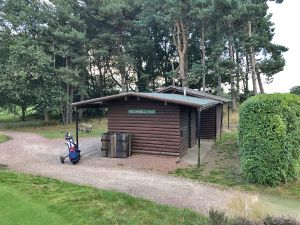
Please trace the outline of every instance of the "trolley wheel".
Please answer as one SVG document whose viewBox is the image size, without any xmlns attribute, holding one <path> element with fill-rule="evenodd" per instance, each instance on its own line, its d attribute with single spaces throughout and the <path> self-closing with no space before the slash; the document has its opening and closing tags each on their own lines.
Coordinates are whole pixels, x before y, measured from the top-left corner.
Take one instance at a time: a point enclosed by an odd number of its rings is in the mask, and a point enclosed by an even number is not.
<svg viewBox="0 0 300 225">
<path fill-rule="evenodd" d="M 61 156 L 60 159 L 60 161 L 63 165 L 65 158 L 66 157 Z"/>
</svg>

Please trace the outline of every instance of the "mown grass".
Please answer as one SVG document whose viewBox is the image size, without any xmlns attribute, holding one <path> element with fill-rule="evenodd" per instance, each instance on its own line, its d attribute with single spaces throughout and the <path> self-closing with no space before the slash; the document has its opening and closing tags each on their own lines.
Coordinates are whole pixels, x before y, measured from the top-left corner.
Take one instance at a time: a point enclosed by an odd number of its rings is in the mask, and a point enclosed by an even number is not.
<svg viewBox="0 0 300 225">
<path fill-rule="evenodd" d="M 216 151 L 216 153 L 210 161 L 203 162 L 203 164 L 199 167 L 201 168 L 193 167 L 182 169 L 178 169 L 173 173 L 174 175 L 192 179 L 197 180 L 204 182 L 216 184 L 225 187 L 232 187 L 243 190 L 248 191 L 260 192 L 261 193 L 270 194 L 287 198 L 300 200 L 300 177 L 297 181 L 290 182 L 287 184 L 282 184 L 276 187 L 271 187 L 251 184 L 247 180 L 243 175 L 240 169 L 240 165 L 238 149 L 237 138 L 237 132 L 225 132 L 222 138 L 222 140 L 218 140 L 214 147 L 212 151 Z"/>
<path fill-rule="evenodd" d="M 82 186 L 72 184 L 48 178 L 27 175 L 0 169 L 0 206 L 1 210 L 0 217 L 1 225 L 15 225 L 20 224 L 24 225 L 47 224 L 58 224 L 62 225 L 67 224 L 85 225 L 96 224 L 129 224 L 127 225 L 137 224 L 206 224 L 207 220 L 204 216 L 187 209 L 182 209 L 161 205 L 145 200 L 139 198 L 135 198 L 125 194 L 101 190 L 92 187 Z"/>
<path fill-rule="evenodd" d="M 76 124 L 74 123 L 67 125 L 60 124 L 53 122 L 49 124 L 53 124 L 52 125 L 48 125 L 46 124 L 42 121 L 21 121 L 17 122 L 8 122 L 1 125 L 0 128 L 14 130 L 24 132 L 30 132 L 38 134 L 46 138 L 63 138 L 66 132 L 68 132 L 75 136 L 76 130 Z M 98 137 L 102 134 L 107 131 L 107 122 L 106 118 L 102 118 L 104 119 L 93 119 L 86 122 L 93 125 L 92 131 L 89 133 L 83 132 L 79 132 L 79 137 Z"/>
<path fill-rule="evenodd" d="M 0 109 L 0 129 L 7 130 L 15 130 L 25 132 L 31 132 L 36 133 L 46 138 L 60 138 L 64 137 L 65 133 L 68 132 L 75 136 L 76 130 L 76 126 L 75 122 L 68 125 L 64 125 L 57 120 L 52 120 L 46 123 L 42 120 L 35 119 L 29 115 L 25 121 L 21 121 L 20 116 L 15 115 L 8 112 Z M 79 132 L 79 137 L 98 137 L 102 134 L 107 131 L 107 121 L 105 117 L 101 119 L 92 119 L 82 122 L 84 123 L 88 123 L 93 125 L 92 132 L 90 133 L 83 132 Z"/>
<path fill-rule="evenodd" d="M 73 123 L 69 125 L 67 125 L 45 126 L 41 127 L 18 128 L 17 130 L 21 131 L 30 132 L 36 133 L 46 138 L 60 138 L 64 137 L 65 133 L 68 132 L 72 134 L 75 138 L 76 129 L 76 125 L 77 124 Z M 81 132 L 79 132 L 79 137 L 98 137 L 102 134 L 107 131 L 107 122 L 106 118 L 102 118 L 104 119 L 95 119 L 87 121 L 87 123 L 94 125 L 93 126 L 91 133 Z"/>
<path fill-rule="evenodd" d="M 9 137 L 6 136 L 0 133 L 0 143 L 2 143 L 10 139 L 9 138 Z"/>
</svg>

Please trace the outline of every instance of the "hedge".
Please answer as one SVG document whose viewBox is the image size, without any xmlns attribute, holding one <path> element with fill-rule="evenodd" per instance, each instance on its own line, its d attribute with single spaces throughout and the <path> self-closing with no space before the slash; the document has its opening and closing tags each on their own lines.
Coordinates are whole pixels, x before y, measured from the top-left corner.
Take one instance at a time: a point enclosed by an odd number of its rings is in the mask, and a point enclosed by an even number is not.
<svg viewBox="0 0 300 225">
<path fill-rule="evenodd" d="M 281 183 L 285 183 L 298 177 L 300 169 L 300 97 L 292 94 L 265 94 L 252 97 L 242 104 L 240 111 L 240 121 L 238 133 L 239 141 L 239 146 L 241 158 L 241 166 L 243 172 L 250 182 L 255 183 L 274 186 Z"/>
</svg>

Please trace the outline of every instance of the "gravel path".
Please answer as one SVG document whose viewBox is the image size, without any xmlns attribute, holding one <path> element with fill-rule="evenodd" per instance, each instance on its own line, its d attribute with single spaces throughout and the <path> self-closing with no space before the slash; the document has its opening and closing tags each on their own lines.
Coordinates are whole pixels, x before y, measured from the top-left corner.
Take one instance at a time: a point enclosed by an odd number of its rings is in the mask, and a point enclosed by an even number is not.
<svg viewBox="0 0 300 225">
<path fill-rule="evenodd" d="M 170 169 L 176 166 L 176 159 L 172 158 L 141 156 L 133 156 L 128 159 L 112 159 L 100 157 L 99 143 L 99 139 L 95 138 L 86 138 L 80 140 L 80 144 L 83 155 L 81 161 L 75 166 L 68 163 L 62 164 L 59 161 L 59 156 L 66 154 L 67 150 L 64 144 L 64 139 L 58 139 L 50 140 L 31 133 L 26 133 L 7 131 L 1 132 L 11 137 L 10 141 L 0 144 L 0 164 L 8 165 L 8 167 L 14 170 L 37 175 L 41 175 L 55 178 L 79 184 L 91 185 L 98 188 L 117 191 L 140 197 L 164 204 L 191 209 L 206 214 L 211 207 L 216 208 L 223 209 L 227 208 L 229 203 L 234 199 L 237 193 L 236 191 L 223 191 L 218 188 L 180 178 L 169 176 L 159 172 L 149 171 L 152 163 L 156 166 L 160 166 L 164 169 Z M 138 166 L 132 166 L 133 164 Z"/>
</svg>

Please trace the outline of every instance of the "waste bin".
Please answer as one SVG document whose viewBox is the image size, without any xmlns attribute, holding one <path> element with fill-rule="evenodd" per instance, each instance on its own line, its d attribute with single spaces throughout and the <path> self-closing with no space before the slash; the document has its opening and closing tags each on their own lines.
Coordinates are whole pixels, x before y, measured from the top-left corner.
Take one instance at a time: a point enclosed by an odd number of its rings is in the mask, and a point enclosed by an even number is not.
<svg viewBox="0 0 300 225">
<path fill-rule="evenodd" d="M 116 136 L 116 157 L 121 158 L 125 158 L 131 156 L 131 134 L 129 133 L 117 133 Z"/>
<path fill-rule="evenodd" d="M 112 135 L 108 132 L 101 135 L 101 147 L 102 157 L 108 157 L 108 154 L 110 150 L 110 135 Z"/>
<path fill-rule="evenodd" d="M 120 158 L 126 158 L 132 155 L 131 146 L 132 134 L 130 133 L 106 133 L 101 136 L 102 145 L 103 147 L 101 148 L 103 157 Z"/>
</svg>

